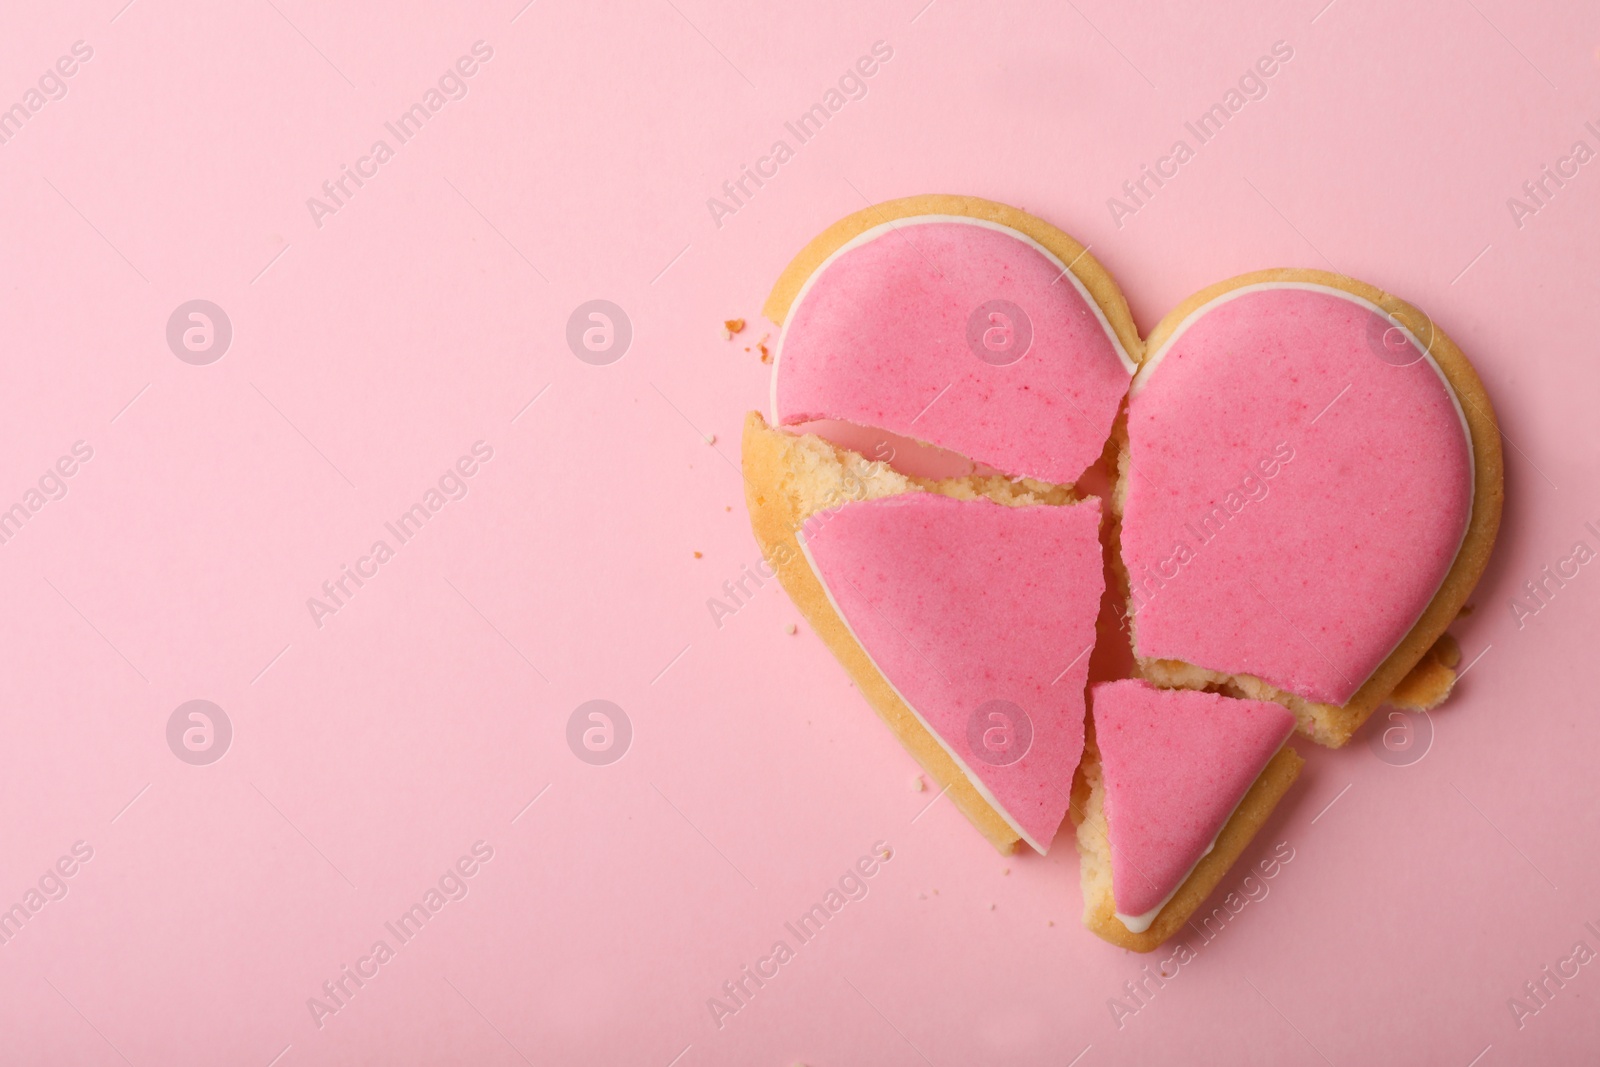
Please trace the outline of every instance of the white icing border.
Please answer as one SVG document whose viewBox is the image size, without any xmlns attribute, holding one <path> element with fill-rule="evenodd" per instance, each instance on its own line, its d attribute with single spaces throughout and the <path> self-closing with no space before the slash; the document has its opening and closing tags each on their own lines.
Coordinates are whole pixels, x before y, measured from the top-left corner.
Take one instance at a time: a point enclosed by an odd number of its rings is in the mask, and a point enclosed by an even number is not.
<svg viewBox="0 0 1600 1067">
<path fill-rule="evenodd" d="M 1221 828 L 1201 855 L 1165 897 L 1151 910 L 1136 916 L 1130 916 L 1118 911 L 1113 912 L 1115 918 L 1119 921 L 1132 933 L 1142 933 L 1148 930 L 1160 913 L 1176 895 L 1203 859 L 1213 851 L 1221 832 Z M 1229 813 L 1228 820 L 1237 811 L 1237 806 Z M 1115 888 L 1113 884 L 1113 905 L 1115 900 Z M 1222 825 L 1226 826 L 1227 820 Z"/>
<path fill-rule="evenodd" d="M 778 408 L 777 386 L 784 342 L 801 304 L 815 282 L 835 260 L 852 250 L 902 227 L 939 223 L 959 223 L 978 226 L 1006 234 L 1027 244 L 1059 268 L 1063 276 L 1070 278 L 1079 295 L 1091 309 L 1131 379 L 1140 367 L 1129 356 L 1100 306 L 1077 275 L 1051 251 L 1028 235 L 1011 227 L 988 220 L 956 215 L 926 214 L 893 219 L 869 228 L 847 241 L 825 258 L 808 276 L 791 303 L 774 353 L 769 393 L 772 427 L 781 426 Z"/>
<path fill-rule="evenodd" d="M 1359 305 L 1386 319 L 1393 320 L 1380 306 L 1365 298 L 1340 288 L 1310 282 L 1261 282 L 1237 287 L 1215 297 L 1188 313 L 1159 348 L 1149 354 L 1134 376 L 1128 395 L 1130 403 L 1153 374 L 1169 350 L 1189 327 L 1216 307 L 1247 294 L 1271 290 L 1292 289 L 1326 293 Z M 1448 577 L 1471 528 L 1476 501 L 1476 463 L 1475 440 L 1460 401 L 1449 379 L 1432 355 L 1430 346 L 1424 347 L 1408 327 L 1396 324 L 1410 343 L 1418 350 L 1439 379 L 1456 412 L 1467 445 L 1469 497 L 1466 518 L 1449 566 L 1430 597 L 1374 668 L 1355 688 L 1358 692 L 1410 634 Z M 1290 694 L 1313 703 L 1323 703 L 1294 693 Z"/>
<path fill-rule="evenodd" d="M 807 545 L 803 527 L 796 530 L 796 539 L 801 551 L 834 611 L 849 635 L 884 681 L 924 728 L 947 753 L 977 792 L 1002 818 L 1014 832 L 1040 855 L 1048 854 L 1048 845 L 1042 846 L 1020 825 L 956 751 L 895 685 L 873 657 L 852 626 L 836 599 Z M 1083 506 L 1080 503 L 1059 505 L 1065 507 Z M 808 521 L 822 512 L 817 512 L 803 520 Z M 1070 781 L 1068 787 L 1070 809 Z M 1076 773 L 1076 763 L 1071 772 Z"/>
</svg>

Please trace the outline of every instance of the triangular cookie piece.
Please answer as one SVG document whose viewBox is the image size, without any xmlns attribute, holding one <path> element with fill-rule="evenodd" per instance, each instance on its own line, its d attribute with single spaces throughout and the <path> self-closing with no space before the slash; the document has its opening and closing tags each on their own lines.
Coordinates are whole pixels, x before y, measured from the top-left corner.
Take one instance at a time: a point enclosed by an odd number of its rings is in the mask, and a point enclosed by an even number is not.
<svg viewBox="0 0 1600 1067">
<path fill-rule="evenodd" d="M 1073 774 L 1083 752 L 1085 680 L 1103 586 L 1099 501 L 1063 506 L 1007 507 L 985 499 L 957 500 L 924 492 L 850 503 L 810 517 L 801 533 L 802 548 L 834 607 L 872 663 L 990 805 L 1038 852 L 1046 852 L 1068 808 Z"/>
<path fill-rule="evenodd" d="M 1163 690 L 1136 679 L 1094 685 L 1091 691 L 1098 765 L 1091 779 L 1103 808 L 1103 851 L 1108 850 L 1114 919 L 1133 934 L 1144 934 L 1219 841 L 1223 831 L 1294 728 L 1294 715 L 1280 705 L 1195 691 Z M 1253 813 L 1257 825 L 1276 800 L 1275 795 L 1262 811 Z M 1190 912 L 1203 898 L 1203 893 L 1187 905 Z"/>
</svg>

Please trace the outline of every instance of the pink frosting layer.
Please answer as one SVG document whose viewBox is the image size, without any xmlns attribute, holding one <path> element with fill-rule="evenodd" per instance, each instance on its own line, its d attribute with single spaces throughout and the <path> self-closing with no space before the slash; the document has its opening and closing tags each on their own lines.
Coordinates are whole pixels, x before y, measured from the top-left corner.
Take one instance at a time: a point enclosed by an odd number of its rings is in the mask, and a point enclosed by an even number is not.
<svg viewBox="0 0 1600 1067">
<path fill-rule="evenodd" d="M 1061 483 L 1073 481 L 1098 458 L 1129 381 L 1129 372 L 1105 327 L 1059 264 L 1015 233 L 967 222 L 902 220 L 863 243 L 836 255 L 814 275 L 790 312 L 781 340 L 774 385 L 775 417 L 786 426 L 826 417 L 877 428 L 949 449 L 1007 473 Z M 1004 309 L 979 316 L 978 345 L 988 356 L 982 359 L 969 339 L 976 309 L 1003 300 L 1022 313 Z"/>
<path fill-rule="evenodd" d="M 1324 290 L 1270 288 L 1210 305 L 1172 342 L 1158 364 L 1140 378 L 1130 402 L 1131 469 L 1121 544 L 1132 582 L 1136 653 L 1143 657 L 1181 659 L 1215 671 L 1255 675 L 1279 688 L 1319 702 L 1345 703 L 1407 633 L 1440 586 L 1457 552 L 1471 513 L 1471 444 L 1450 390 L 1430 360 L 1421 357 L 1402 367 L 1382 338 L 1388 322 L 1365 305 Z"/>
<path fill-rule="evenodd" d="M 1203 692 L 1158 689 L 1143 681 L 1125 680 L 1094 685 L 1091 691 L 1096 738 L 1101 759 L 1116 911 L 1127 916 L 1141 916 L 1160 906 L 1204 856 L 1252 783 L 1293 730 L 1294 717 L 1275 703 L 1233 699 Z"/>
<path fill-rule="evenodd" d="M 1097 500 L 1074 506 L 1005 507 L 986 500 L 964 501 L 918 493 L 847 504 L 809 519 L 802 532 L 805 549 L 835 606 L 883 675 L 1037 850 L 1047 850 L 1068 808 L 1073 775 L 1082 753 L 1088 656 L 1104 584 Z"/>
</svg>

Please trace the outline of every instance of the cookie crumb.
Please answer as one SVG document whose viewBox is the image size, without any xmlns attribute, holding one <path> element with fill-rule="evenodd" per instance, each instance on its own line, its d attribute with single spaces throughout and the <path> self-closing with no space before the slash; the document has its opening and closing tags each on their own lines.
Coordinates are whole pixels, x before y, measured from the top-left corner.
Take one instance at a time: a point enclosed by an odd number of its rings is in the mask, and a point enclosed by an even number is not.
<svg viewBox="0 0 1600 1067">
<path fill-rule="evenodd" d="M 699 551 L 694 551 L 693 554 L 694 558 L 697 559 L 703 558 L 703 553 Z"/>
<path fill-rule="evenodd" d="M 707 445 L 714 445 L 717 440 L 717 436 L 714 434 L 706 434 L 703 439 Z"/>
<path fill-rule="evenodd" d="M 725 320 L 723 324 L 725 339 L 731 340 L 733 336 L 743 331 L 745 327 L 745 320 L 740 318 Z"/>
<path fill-rule="evenodd" d="M 1442 634 L 1430 651 L 1444 666 L 1453 670 L 1459 666 L 1462 656 L 1459 644 L 1449 632 Z"/>
<path fill-rule="evenodd" d="M 757 344 L 760 354 L 760 359 L 763 364 L 770 364 L 772 361 L 772 355 L 766 343 L 767 340 L 770 335 L 763 335 L 763 337 Z"/>
<path fill-rule="evenodd" d="M 922 777 L 919 775 L 913 778 L 911 782 L 911 790 L 918 792 L 923 792 L 926 788 L 926 783 Z"/>
<path fill-rule="evenodd" d="M 797 626 L 792 623 L 786 625 L 785 630 L 787 634 L 793 635 L 797 633 Z"/>
<path fill-rule="evenodd" d="M 1047 926 L 1053 927 L 1055 924 L 1053 920 L 1047 920 Z"/>
<path fill-rule="evenodd" d="M 725 512 L 731 512 L 731 506 L 725 506 Z"/>
<path fill-rule="evenodd" d="M 1002 873 L 1003 876 L 1008 876 L 1010 872 L 1009 866 L 1005 868 L 1003 868 Z"/>
</svg>

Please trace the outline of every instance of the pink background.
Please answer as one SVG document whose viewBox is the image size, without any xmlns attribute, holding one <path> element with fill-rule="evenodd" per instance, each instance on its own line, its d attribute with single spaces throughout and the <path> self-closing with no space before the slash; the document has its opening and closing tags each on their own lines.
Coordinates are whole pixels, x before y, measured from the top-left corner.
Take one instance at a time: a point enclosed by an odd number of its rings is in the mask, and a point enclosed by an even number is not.
<svg viewBox="0 0 1600 1067">
<path fill-rule="evenodd" d="M 287 0 L 71 0 L 0 17 L 0 105 L 18 100 L 79 39 L 94 55 L 0 150 L 0 313 L 5 329 L 0 506 L 10 507 L 79 439 L 95 454 L 0 550 L 5 743 L 0 758 L 0 906 L 10 906 L 80 839 L 94 855 L 0 950 L 0 1061 L 19 1064 L 674 1063 L 680 1064 L 1571 1063 L 1600 1044 L 1600 963 L 1586 967 L 1519 1029 L 1506 1002 L 1600 923 L 1599 724 L 1586 686 L 1600 614 L 1600 564 L 1590 564 L 1519 627 L 1510 599 L 1600 523 L 1595 353 L 1600 163 L 1590 163 L 1519 227 L 1505 201 L 1600 123 L 1600 11 L 1579 3 L 1270 4 L 984 5 L 956 0 L 780 7 L 660 0 L 608 7 L 557 0 L 342 6 Z M 1066 837 L 1049 857 L 998 858 L 948 803 L 909 788 L 917 768 L 870 713 L 773 583 L 717 628 L 705 603 L 757 559 L 735 466 L 741 417 L 766 398 L 767 367 L 719 333 L 723 317 L 758 318 L 767 285 L 810 235 L 866 202 L 926 191 L 968 192 L 1024 206 L 1084 239 L 1122 283 L 1142 329 L 1203 284 L 1255 267 L 1329 264 L 1409 297 L 1462 342 L 1488 384 L 1506 432 L 1508 510 L 1498 551 L 1459 635 L 1471 667 L 1419 763 L 1385 763 L 1362 735 L 1342 752 L 1319 751 L 1244 863 L 1286 842 L 1294 857 L 1197 957 L 1119 1026 L 1108 1003 L 1146 962 L 1082 931 L 1076 857 Z M 319 629 L 305 605 L 479 439 L 495 449 L 468 487 Z M 480 38 L 495 50 L 467 87 L 319 229 L 305 205 Z M 1150 202 L 1115 226 L 1105 203 L 1281 39 L 1295 56 Z M 705 1005 L 878 840 L 894 858 L 720 1030 Z M 306 1005 L 479 839 L 495 852 L 452 902 L 319 1029 Z M 894 55 L 827 126 L 719 228 L 705 204 L 880 39 Z M 164 339 L 172 309 L 196 297 L 217 302 L 233 322 L 232 347 L 209 367 L 180 362 Z M 563 340 L 569 314 L 593 297 L 625 308 L 635 339 L 612 366 L 581 363 Z M 581 763 L 564 740 L 568 715 L 594 697 L 626 709 L 633 747 L 609 767 Z M 216 701 L 235 729 L 221 761 L 192 767 L 167 748 L 167 718 L 189 699 Z"/>
</svg>

